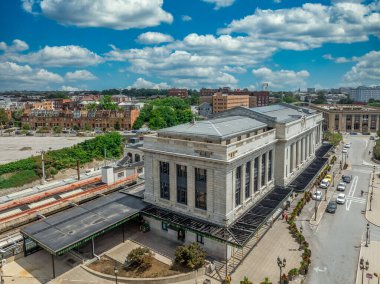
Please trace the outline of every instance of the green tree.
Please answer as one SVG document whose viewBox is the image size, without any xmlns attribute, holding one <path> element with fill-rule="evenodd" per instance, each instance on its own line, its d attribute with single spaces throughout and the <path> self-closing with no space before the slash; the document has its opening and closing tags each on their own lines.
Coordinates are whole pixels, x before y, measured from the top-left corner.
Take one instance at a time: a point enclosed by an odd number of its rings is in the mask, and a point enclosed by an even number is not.
<svg viewBox="0 0 380 284">
<path fill-rule="evenodd" d="M 104 110 L 116 110 L 118 109 L 118 105 L 113 101 L 111 96 L 110 95 L 106 95 L 101 98 L 99 103 L 99 107 Z"/>
<path fill-rule="evenodd" d="M 89 111 L 93 111 L 97 110 L 98 106 L 95 102 L 91 102 L 93 103 L 89 103 L 86 107 L 87 110 Z"/>
<path fill-rule="evenodd" d="M 326 97 L 324 93 L 318 93 L 317 99 L 312 102 L 315 104 L 326 104 L 327 102 Z"/>
<path fill-rule="evenodd" d="M 282 100 L 283 102 L 291 104 L 290 103 L 298 102 L 297 101 L 297 100 L 294 96 L 290 95 L 285 95 Z"/>
<path fill-rule="evenodd" d="M 58 134 L 62 132 L 62 127 L 58 126 L 54 126 L 53 128 L 53 132 L 56 134 Z"/>
<path fill-rule="evenodd" d="M 29 131 L 30 129 L 30 125 L 28 123 L 24 123 L 26 124 L 23 124 L 22 129 L 26 131 Z"/>
<path fill-rule="evenodd" d="M 120 123 L 121 122 L 117 121 L 114 126 L 114 129 L 119 131 L 121 128 Z"/>
<path fill-rule="evenodd" d="M 0 125 L 7 125 L 9 122 L 10 121 L 8 116 L 5 110 L 6 109 L 1 108 L 0 111 Z"/>
<path fill-rule="evenodd" d="M 92 129 L 90 125 L 86 123 L 84 127 L 84 130 L 87 131 L 91 131 L 91 129 Z"/>
<path fill-rule="evenodd" d="M 190 243 L 192 244 L 177 247 L 175 251 L 175 255 L 174 264 L 183 267 L 193 270 L 197 269 L 203 266 L 205 262 L 205 257 L 206 255 L 204 251 L 199 245 L 198 243 Z"/>
</svg>

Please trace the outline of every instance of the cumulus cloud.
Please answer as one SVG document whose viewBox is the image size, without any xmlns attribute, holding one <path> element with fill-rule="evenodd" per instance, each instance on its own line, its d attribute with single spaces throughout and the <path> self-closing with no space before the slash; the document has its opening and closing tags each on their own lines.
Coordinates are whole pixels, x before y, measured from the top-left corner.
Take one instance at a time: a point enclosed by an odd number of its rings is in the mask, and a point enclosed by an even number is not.
<svg viewBox="0 0 380 284">
<path fill-rule="evenodd" d="M 137 39 L 138 42 L 144 44 L 156 44 L 168 42 L 172 42 L 174 40 L 173 37 L 167 34 L 165 34 L 157 32 L 146 32 L 141 34 L 140 34 Z"/>
<path fill-rule="evenodd" d="M 192 20 L 192 17 L 188 15 L 182 15 L 181 18 L 182 21 L 187 22 Z"/>
<path fill-rule="evenodd" d="M 155 89 L 169 89 L 170 87 L 166 82 L 162 82 L 157 84 L 146 80 L 140 77 L 141 78 L 136 79 L 136 81 L 130 86 L 128 86 L 128 89 L 135 88 L 140 89 L 138 88 Z"/>
<path fill-rule="evenodd" d="M 298 72 L 291 70 L 285 70 L 273 71 L 265 66 L 261 68 L 252 70 L 252 73 L 259 83 L 268 83 L 271 89 L 294 89 L 305 86 L 306 84 L 305 80 L 310 76 L 309 72 L 305 70 L 302 70 Z"/>
<path fill-rule="evenodd" d="M 344 76 L 344 81 L 352 85 L 379 85 L 380 79 L 380 51 L 372 51 L 362 56 L 356 58 L 357 63 Z"/>
<path fill-rule="evenodd" d="M 134 28 L 141 28 L 157 26 L 163 23 L 171 23 L 173 19 L 172 15 L 162 9 L 163 0 L 121 0 L 115 1 L 93 0 L 45 0 L 43 1 L 23 0 L 23 7 L 25 11 L 32 13 L 36 10 L 40 10 L 43 15 L 64 25 L 70 25 L 82 27 L 101 27 L 119 30 L 124 30 Z"/>
<path fill-rule="evenodd" d="M 91 51 L 85 48 L 79 46 L 71 45 L 65 46 L 46 46 L 36 52 L 32 52 L 24 55 L 16 55 L 8 57 L 14 61 L 31 64 L 32 65 L 36 65 L 52 67 L 75 66 L 87 66 L 96 65 L 103 62 L 103 58 Z"/>
<path fill-rule="evenodd" d="M 19 65 L 13 62 L 0 62 L 0 88 L 4 90 L 15 90 L 30 89 L 34 88 L 39 89 L 48 87 L 52 83 L 61 83 L 65 80 L 59 75 L 51 72 L 45 69 L 32 68 L 28 65 Z"/>
<path fill-rule="evenodd" d="M 345 63 L 352 62 L 357 60 L 357 57 L 348 58 L 344 57 L 334 57 L 330 54 L 327 54 L 323 55 L 323 58 L 327 60 L 334 61 L 336 63 Z"/>
<path fill-rule="evenodd" d="M 306 3 L 301 6 L 287 9 L 269 10 L 256 9 L 254 14 L 247 16 L 242 19 L 233 21 L 224 28 L 218 31 L 222 34 L 243 33 L 257 40 L 266 40 L 273 41 L 274 46 L 282 49 L 303 50 L 319 47 L 326 42 L 335 43 L 350 43 L 354 42 L 367 41 L 369 35 L 380 37 L 380 17 L 378 6 L 344 2 L 342 3 L 335 3 L 331 6 L 325 6 L 321 4 L 316 4 Z"/>
<path fill-rule="evenodd" d="M 215 10 L 219 10 L 218 9 L 230 6 L 236 1 L 234 0 L 203 0 L 204 2 L 213 4 L 215 5 L 214 8 Z"/>
<path fill-rule="evenodd" d="M 64 86 L 66 85 L 62 86 L 61 85 L 61 90 L 64 91 L 70 92 L 81 91 L 81 89 L 76 87 L 68 86 Z"/>
<path fill-rule="evenodd" d="M 4 51 L 5 52 L 11 52 L 9 53 L 16 52 L 20 52 L 29 49 L 29 47 L 27 43 L 21 40 L 17 39 L 13 40 L 11 45 L 8 45 L 4 42 L 0 42 L 0 50 Z"/>
<path fill-rule="evenodd" d="M 95 80 L 98 78 L 90 72 L 86 70 L 77 70 L 73 72 L 67 72 L 65 76 L 65 79 L 71 81 L 89 80 Z"/>
</svg>

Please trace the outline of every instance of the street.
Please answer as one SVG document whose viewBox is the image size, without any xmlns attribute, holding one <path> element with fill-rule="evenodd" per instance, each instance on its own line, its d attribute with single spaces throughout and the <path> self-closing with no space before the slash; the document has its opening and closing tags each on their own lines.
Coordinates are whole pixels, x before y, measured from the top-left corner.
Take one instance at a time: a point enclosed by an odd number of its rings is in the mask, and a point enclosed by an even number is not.
<svg viewBox="0 0 380 284">
<path fill-rule="evenodd" d="M 344 143 L 351 143 L 351 147 L 348 151 L 348 160 L 351 167 L 341 172 L 352 177 L 351 183 L 347 184 L 345 192 L 347 201 L 344 205 L 339 205 L 335 214 L 324 213 L 324 215 L 318 226 L 310 226 L 306 220 L 302 222 L 305 232 L 306 239 L 310 241 L 312 253 L 312 261 L 309 273 L 307 279 L 307 283 L 313 284 L 334 283 L 354 283 L 355 279 L 361 241 L 365 240 L 366 220 L 363 211 L 366 207 L 366 197 L 369 186 L 371 173 L 373 169 L 372 163 L 369 159 L 368 151 L 372 149 L 373 141 L 369 141 L 369 136 L 350 136 L 346 135 L 344 138 Z M 380 235 L 379 227 L 371 226 L 371 234 L 375 238 Z M 310 217 L 314 212 L 314 207 L 312 205 L 306 208 Z M 334 193 L 330 200 L 335 200 L 338 193 L 334 188 Z M 362 197 L 361 190 L 365 191 Z M 342 155 L 338 151 L 337 156 Z M 332 191 L 333 187 L 328 190 Z"/>
</svg>

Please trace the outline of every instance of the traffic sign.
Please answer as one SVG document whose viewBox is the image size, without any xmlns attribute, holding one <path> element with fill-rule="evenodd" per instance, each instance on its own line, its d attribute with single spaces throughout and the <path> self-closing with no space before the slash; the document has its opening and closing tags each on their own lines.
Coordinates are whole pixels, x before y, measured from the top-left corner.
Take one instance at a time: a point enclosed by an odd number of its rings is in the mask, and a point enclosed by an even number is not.
<svg viewBox="0 0 380 284">
<path fill-rule="evenodd" d="M 372 279 L 373 277 L 371 273 L 367 273 L 366 276 L 367 279 Z"/>
</svg>

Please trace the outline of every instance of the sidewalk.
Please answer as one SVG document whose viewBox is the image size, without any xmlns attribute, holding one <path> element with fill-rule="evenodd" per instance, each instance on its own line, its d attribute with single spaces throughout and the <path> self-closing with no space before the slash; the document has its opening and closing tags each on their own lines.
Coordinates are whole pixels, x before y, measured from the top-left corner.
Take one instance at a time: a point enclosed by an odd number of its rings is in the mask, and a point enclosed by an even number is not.
<svg viewBox="0 0 380 284">
<path fill-rule="evenodd" d="M 371 242 L 368 246 L 369 247 L 365 247 L 364 243 L 362 244 L 359 257 L 357 271 L 356 284 L 361 284 L 362 282 L 362 276 L 364 276 L 364 283 L 373 283 L 377 283 L 377 279 L 376 278 L 373 274 L 375 273 L 380 274 L 380 242 L 376 242 L 372 241 Z M 369 264 L 369 268 L 368 271 L 364 270 L 364 275 L 362 275 L 362 271 L 360 269 L 360 259 L 362 258 L 364 259 L 364 263 L 368 260 Z M 370 282 L 368 282 L 368 280 L 366 277 L 367 272 L 368 273 L 372 274 L 373 278 Z"/>
<path fill-rule="evenodd" d="M 372 189 L 371 185 L 368 190 L 367 201 L 366 215 L 365 215 L 368 222 L 376 226 L 380 227 L 380 175 L 379 173 L 375 173 L 375 177 L 373 187 L 373 194 L 372 203 L 370 207 L 370 201 Z M 372 209 L 371 211 L 368 209 Z"/>
</svg>

